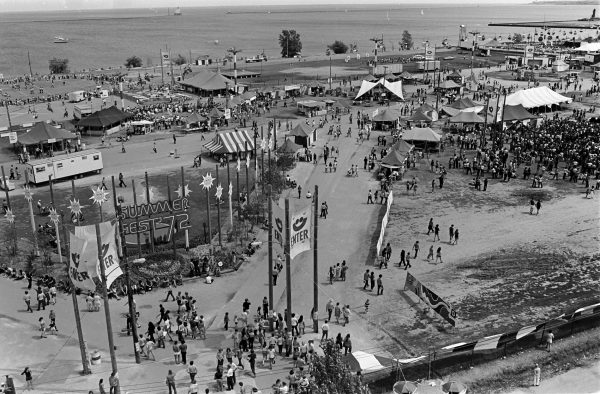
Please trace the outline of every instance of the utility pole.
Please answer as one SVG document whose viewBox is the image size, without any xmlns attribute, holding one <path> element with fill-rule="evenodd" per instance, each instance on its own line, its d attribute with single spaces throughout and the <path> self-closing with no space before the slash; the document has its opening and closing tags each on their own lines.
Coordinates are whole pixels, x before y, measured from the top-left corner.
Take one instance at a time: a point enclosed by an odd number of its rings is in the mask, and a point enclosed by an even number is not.
<svg viewBox="0 0 600 394">
<path fill-rule="evenodd" d="M 329 89 L 331 92 L 332 86 L 332 58 L 330 54 L 329 59 Z"/>
<path fill-rule="evenodd" d="M 239 53 L 243 51 L 241 49 L 237 49 L 234 47 L 227 49 L 228 52 L 233 54 L 234 62 L 234 90 L 235 94 L 238 94 L 237 73 L 237 53 Z"/>
<path fill-rule="evenodd" d="M 290 227 L 290 205 L 289 200 L 287 197 L 285 200 L 285 247 L 284 249 L 286 265 L 286 294 L 287 308 L 286 321 L 289 327 L 291 327 L 292 303 L 292 293 L 291 270 L 291 249 L 290 238 L 291 234 Z"/>
<path fill-rule="evenodd" d="M 474 60 L 474 55 L 476 43 L 476 39 L 480 33 L 479 31 L 472 31 L 468 33 L 471 34 L 473 38 L 472 41 L 472 49 L 471 64 L 470 68 L 472 73 Z"/>
<path fill-rule="evenodd" d="M 375 44 L 374 58 L 373 69 L 373 75 L 375 75 L 375 71 L 377 66 L 378 58 L 378 49 L 379 45 L 383 43 L 383 36 L 382 34 L 382 38 L 376 37 L 371 38 L 370 41 L 373 41 Z"/>
<path fill-rule="evenodd" d="M 33 74 L 31 65 L 30 54 L 29 49 L 28 52 L 28 61 L 30 73 L 30 77 L 33 77 Z"/>
<path fill-rule="evenodd" d="M 318 201 L 318 185 L 315 185 L 314 190 L 314 197 L 313 224 L 314 228 L 313 241 L 313 305 L 314 313 L 317 314 L 318 312 L 318 279 L 319 281 L 318 272 L 318 245 L 317 241 L 318 233 L 318 208 L 319 210 Z M 311 316 L 313 318 L 314 330 L 315 333 L 318 333 L 318 320 Z"/>
<path fill-rule="evenodd" d="M 268 241 L 268 272 L 269 294 L 269 305 L 271 310 L 274 310 L 273 301 L 273 247 L 272 224 L 273 219 L 272 210 L 272 186 L 270 183 L 268 186 L 268 196 L 267 194 L 268 202 Z"/>
</svg>

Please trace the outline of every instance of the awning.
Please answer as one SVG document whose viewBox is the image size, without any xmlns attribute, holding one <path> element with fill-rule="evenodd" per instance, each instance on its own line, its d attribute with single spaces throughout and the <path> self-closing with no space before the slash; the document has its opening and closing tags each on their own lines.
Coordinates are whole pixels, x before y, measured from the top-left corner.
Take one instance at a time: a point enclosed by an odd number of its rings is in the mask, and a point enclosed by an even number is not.
<svg viewBox="0 0 600 394">
<path fill-rule="evenodd" d="M 254 149 L 254 141 L 248 130 L 237 131 L 218 134 L 212 141 L 211 141 L 203 146 L 213 153 L 234 153 L 250 151 Z"/>
</svg>

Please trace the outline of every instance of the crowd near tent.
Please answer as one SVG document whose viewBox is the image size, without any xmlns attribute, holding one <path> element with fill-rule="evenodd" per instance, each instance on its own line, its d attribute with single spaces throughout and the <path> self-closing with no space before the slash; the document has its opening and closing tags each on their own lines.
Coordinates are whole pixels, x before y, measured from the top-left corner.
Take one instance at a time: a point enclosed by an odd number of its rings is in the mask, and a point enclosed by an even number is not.
<svg viewBox="0 0 600 394">
<path fill-rule="evenodd" d="M 397 99 L 404 100 L 402 90 L 402 81 L 393 82 L 389 82 L 384 77 L 375 82 L 371 82 L 366 80 L 363 80 L 360 88 L 355 100 L 361 97 L 370 92 L 373 94 L 373 92 L 378 93 L 385 93 L 389 92 L 391 94 L 391 98 Z"/>
<path fill-rule="evenodd" d="M 500 113 L 501 118 L 497 120 L 512 121 L 520 121 L 539 118 L 537 116 L 532 114 L 526 110 L 523 106 L 519 104 L 520 105 L 508 105 L 504 106 L 504 114 Z"/>
<path fill-rule="evenodd" d="M 63 130 L 53 126 L 45 122 L 37 122 L 27 133 L 18 136 L 18 143 L 24 146 L 38 145 L 51 144 L 55 142 L 61 142 L 68 140 L 75 139 L 76 135 L 66 130 Z"/>
<path fill-rule="evenodd" d="M 234 90 L 234 82 L 219 73 L 213 72 L 208 70 L 204 70 L 194 76 L 185 80 L 180 81 L 179 84 L 187 91 L 204 97 L 209 96 L 223 95 L 227 93 L 228 90 Z"/>
<path fill-rule="evenodd" d="M 118 131 L 121 124 L 132 117 L 134 116 L 127 112 L 119 110 L 116 106 L 112 106 L 96 112 L 85 118 L 84 118 L 77 123 L 77 127 L 92 135 L 101 135 L 106 134 L 108 135 Z"/>
<path fill-rule="evenodd" d="M 309 126 L 302 122 L 297 125 L 290 131 L 289 136 L 294 137 L 294 142 L 299 145 L 306 148 L 310 146 L 316 139 L 316 132 L 312 130 Z"/>
<path fill-rule="evenodd" d="M 254 150 L 254 141 L 248 130 L 238 130 L 240 131 L 235 131 L 223 133 L 218 133 L 213 140 L 203 146 L 213 154 L 237 154 L 243 152 L 248 152 Z"/>
<path fill-rule="evenodd" d="M 507 96 L 506 99 L 505 105 L 511 106 L 520 105 L 527 109 L 545 106 L 558 105 L 564 103 L 570 103 L 573 99 L 561 95 L 555 92 L 546 86 L 542 86 L 521 90 Z"/>
<path fill-rule="evenodd" d="M 414 146 L 402 140 L 397 141 L 390 149 L 389 153 L 383 158 L 381 165 L 383 167 L 393 169 L 397 169 L 401 167 L 404 163 L 409 153 L 413 150 Z"/>
<path fill-rule="evenodd" d="M 456 83 L 452 80 L 446 80 L 439 84 L 435 89 L 444 91 L 449 90 L 459 90 L 462 86 Z"/>
<path fill-rule="evenodd" d="M 400 115 L 399 109 L 393 108 L 388 108 L 384 109 L 379 109 L 377 114 L 372 118 L 374 125 L 374 130 L 384 130 L 393 129 L 397 128 Z"/>
<path fill-rule="evenodd" d="M 415 128 L 404 131 L 402 138 L 405 141 L 409 141 L 417 146 L 422 147 L 427 150 L 434 150 L 438 149 L 438 145 L 441 139 L 441 135 L 437 133 L 428 127 L 423 128 Z"/>
</svg>

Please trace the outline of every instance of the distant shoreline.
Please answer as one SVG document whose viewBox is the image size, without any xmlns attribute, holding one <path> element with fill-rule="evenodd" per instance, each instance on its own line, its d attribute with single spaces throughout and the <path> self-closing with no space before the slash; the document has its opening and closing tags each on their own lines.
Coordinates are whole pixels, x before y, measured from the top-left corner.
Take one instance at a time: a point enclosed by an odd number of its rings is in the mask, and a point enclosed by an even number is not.
<svg viewBox="0 0 600 394">
<path fill-rule="evenodd" d="M 168 15 L 149 15 L 145 16 L 131 16 L 117 17 L 119 16 L 111 17 L 99 17 L 77 18 L 53 19 L 27 20 L 3 21 L 2 23 L 10 24 L 23 23 L 49 23 L 62 22 L 85 21 L 92 21 L 115 20 L 129 20 L 150 19 L 168 17 Z"/>
<path fill-rule="evenodd" d="M 598 6 L 598 0 L 575 0 L 571 1 L 567 0 L 536 0 L 532 2 L 531 1 L 530 5 L 593 5 Z"/>
</svg>

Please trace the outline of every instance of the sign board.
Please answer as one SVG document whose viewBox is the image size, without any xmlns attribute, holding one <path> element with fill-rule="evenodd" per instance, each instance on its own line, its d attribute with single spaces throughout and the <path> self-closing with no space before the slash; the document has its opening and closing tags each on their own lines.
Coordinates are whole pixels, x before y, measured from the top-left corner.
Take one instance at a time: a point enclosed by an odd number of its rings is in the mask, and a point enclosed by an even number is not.
<svg viewBox="0 0 600 394">
<path fill-rule="evenodd" d="M 6 137 L 10 136 L 10 133 L 2 133 L 1 132 L 0 137 Z M 3 130 L 7 130 L 7 128 L 2 128 Z"/>
<path fill-rule="evenodd" d="M 125 235 L 149 232 L 152 229 L 156 237 L 163 237 L 168 242 L 173 234 L 180 230 L 191 228 L 189 217 L 187 210 L 189 207 L 189 201 L 187 197 L 183 197 L 172 201 L 163 200 L 155 203 L 126 206 L 122 206 L 119 215 L 119 219 L 123 220 L 123 230 Z"/>
<path fill-rule="evenodd" d="M 526 46 L 525 45 L 524 56 L 526 58 L 533 58 L 534 56 L 534 46 L 528 46 L 530 45 Z"/>
<path fill-rule="evenodd" d="M 46 142 L 50 143 L 54 143 L 56 142 L 56 138 L 51 138 Z"/>
<path fill-rule="evenodd" d="M 231 118 L 231 110 L 232 109 L 229 108 L 225 109 L 224 117 L 227 121 L 228 120 Z"/>
<path fill-rule="evenodd" d="M 17 138 L 17 134 L 16 132 L 12 132 L 10 133 L 9 134 L 9 141 L 11 144 L 16 143 L 18 139 Z"/>
<path fill-rule="evenodd" d="M 426 45 L 425 48 L 425 59 L 428 60 L 435 60 L 435 47 L 433 46 Z"/>
</svg>

